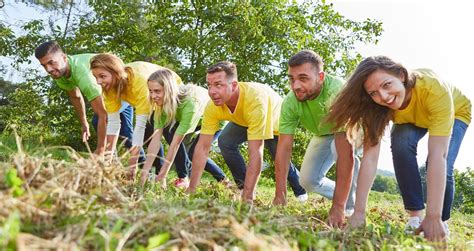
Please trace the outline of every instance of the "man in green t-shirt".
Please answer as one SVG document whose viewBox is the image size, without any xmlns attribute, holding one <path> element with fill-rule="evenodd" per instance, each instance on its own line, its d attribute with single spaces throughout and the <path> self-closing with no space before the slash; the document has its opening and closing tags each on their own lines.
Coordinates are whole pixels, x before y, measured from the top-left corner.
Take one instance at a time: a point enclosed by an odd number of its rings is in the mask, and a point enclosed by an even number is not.
<svg viewBox="0 0 474 251">
<path fill-rule="evenodd" d="M 352 212 L 354 205 L 354 187 L 349 195 L 354 166 L 357 172 L 359 163 L 354 155 L 353 147 L 347 139 L 345 132 L 341 130 L 334 131 L 332 125 L 324 122 L 332 99 L 343 86 L 343 81 L 323 72 L 323 63 L 321 57 L 313 51 L 303 50 L 292 57 L 289 61 L 289 78 L 292 91 L 285 97 L 282 105 L 279 126 L 280 134 L 275 162 L 276 182 L 274 204 L 286 204 L 286 179 L 292 151 L 295 130 L 300 124 L 313 135 L 305 154 L 301 169 L 300 182 L 306 191 L 313 191 L 333 200 L 333 204 L 330 210 L 328 222 L 331 226 L 339 227 L 343 224 L 345 207 L 348 214 Z M 325 177 L 328 171 L 336 161 L 336 182 Z M 346 207 L 348 196 L 349 200 Z"/>
<path fill-rule="evenodd" d="M 54 80 L 59 87 L 67 92 L 73 106 L 82 126 L 82 138 L 83 142 L 87 141 L 90 135 L 89 126 L 86 116 L 84 97 L 89 101 L 97 119 L 97 147 L 95 151 L 96 154 L 103 154 L 105 150 L 106 138 L 106 126 L 107 116 L 100 88 L 90 70 L 90 60 L 95 54 L 66 55 L 56 41 L 48 41 L 38 46 L 35 51 L 35 56 L 43 67 Z M 121 117 L 124 130 L 119 134 L 127 138 L 131 138 L 133 115 L 133 109 L 126 103 L 125 109 L 121 109 Z"/>
</svg>

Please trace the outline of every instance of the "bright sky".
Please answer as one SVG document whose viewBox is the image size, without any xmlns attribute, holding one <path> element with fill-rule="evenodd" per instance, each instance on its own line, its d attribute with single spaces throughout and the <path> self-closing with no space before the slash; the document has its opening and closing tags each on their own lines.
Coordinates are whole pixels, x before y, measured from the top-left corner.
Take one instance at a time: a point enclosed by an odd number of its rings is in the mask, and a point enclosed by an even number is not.
<svg viewBox="0 0 474 251">
<path fill-rule="evenodd" d="M 431 68 L 447 81 L 456 86 L 470 99 L 474 101 L 474 81 L 470 76 L 474 63 L 474 51 L 472 47 L 474 43 L 474 34 L 471 29 L 474 22 L 474 2 L 457 0 L 445 1 L 427 1 L 417 0 L 409 1 L 365 0 L 331 0 L 327 3 L 333 3 L 335 10 L 350 19 L 361 21 L 367 18 L 375 19 L 383 22 L 384 31 L 378 45 L 362 45 L 357 49 L 363 56 L 386 55 L 404 64 L 408 69 L 421 68 Z M 468 128 L 454 167 L 459 170 L 465 170 L 468 166 L 473 167 L 474 159 L 472 152 L 474 145 L 474 128 Z M 385 137 L 379 162 L 379 168 L 393 170 L 388 137 Z M 427 153 L 427 135 L 418 146 L 418 159 L 420 164 L 425 162 Z"/>
</svg>

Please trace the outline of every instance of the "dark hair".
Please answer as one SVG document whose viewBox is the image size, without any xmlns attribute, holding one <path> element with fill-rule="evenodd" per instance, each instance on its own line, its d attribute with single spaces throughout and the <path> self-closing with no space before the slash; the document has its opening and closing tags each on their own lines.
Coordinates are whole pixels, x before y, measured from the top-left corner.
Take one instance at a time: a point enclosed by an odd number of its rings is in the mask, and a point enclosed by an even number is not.
<svg viewBox="0 0 474 251">
<path fill-rule="evenodd" d="M 363 144 L 369 146 L 374 146 L 380 141 L 386 127 L 393 116 L 393 112 L 390 108 L 376 104 L 364 89 L 364 84 L 370 75 L 377 70 L 382 70 L 397 77 L 404 76 L 404 85 L 408 93 L 415 85 L 416 78 L 413 74 L 409 74 L 406 68 L 402 65 L 385 56 L 377 56 L 375 57 L 369 57 L 360 62 L 342 90 L 340 92 L 331 106 L 327 121 L 334 123 L 335 128 L 345 127 L 350 138 L 355 139 L 361 127 L 364 134 Z"/>
<path fill-rule="evenodd" d="M 231 62 L 227 61 L 221 61 L 217 63 L 208 68 L 207 71 L 208 74 L 213 73 L 224 71 L 225 72 L 228 79 L 237 79 L 237 69 L 235 64 Z"/>
<path fill-rule="evenodd" d="M 292 56 L 288 62 L 288 66 L 290 67 L 302 65 L 306 63 L 311 63 L 318 71 L 322 71 L 324 63 L 323 62 L 322 57 L 315 52 L 311 50 L 303 50 L 299 52 Z"/>
<path fill-rule="evenodd" d="M 59 44 L 55 41 L 47 41 L 38 46 L 35 50 L 35 57 L 38 59 L 40 59 L 50 53 L 54 53 L 60 51 L 58 52 L 63 52 L 63 51 Z"/>
</svg>

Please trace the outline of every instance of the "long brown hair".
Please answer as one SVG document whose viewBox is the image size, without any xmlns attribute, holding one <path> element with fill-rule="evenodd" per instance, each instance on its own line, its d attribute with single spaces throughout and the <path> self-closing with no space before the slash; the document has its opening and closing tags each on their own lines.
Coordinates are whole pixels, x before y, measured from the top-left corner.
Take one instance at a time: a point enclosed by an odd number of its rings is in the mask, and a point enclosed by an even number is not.
<svg viewBox="0 0 474 251">
<path fill-rule="evenodd" d="M 377 56 L 375 57 L 369 57 L 360 62 L 342 90 L 331 105 L 327 121 L 333 123 L 335 128 L 346 128 L 350 140 L 355 141 L 361 128 L 364 136 L 363 143 L 366 146 L 374 146 L 379 142 L 389 122 L 393 117 L 393 112 L 390 108 L 376 104 L 368 94 L 364 88 L 364 84 L 369 76 L 374 72 L 378 70 L 382 70 L 395 76 L 404 76 L 405 81 L 404 85 L 408 93 L 415 85 L 416 79 L 414 75 L 408 73 L 407 69 L 402 65 L 385 56 Z"/>
<path fill-rule="evenodd" d="M 90 66 L 91 70 L 95 68 L 101 68 L 110 72 L 116 81 L 113 85 L 113 89 L 116 89 L 119 96 L 127 88 L 128 84 L 132 82 L 134 76 L 133 69 L 124 65 L 123 61 L 114 54 L 106 53 L 98 54 L 91 59 Z"/>
</svg>

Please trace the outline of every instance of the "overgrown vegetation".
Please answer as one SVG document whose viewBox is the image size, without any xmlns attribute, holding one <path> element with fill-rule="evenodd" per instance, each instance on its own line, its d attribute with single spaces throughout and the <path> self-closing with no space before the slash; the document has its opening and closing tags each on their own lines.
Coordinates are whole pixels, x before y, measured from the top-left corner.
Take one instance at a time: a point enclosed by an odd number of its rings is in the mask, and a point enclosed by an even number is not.
<svg viewBox="0 0 474 251">
<path fill-rule="evenodd" d="M 367 228 L 348 231 L 332 230 L 324 222 L 331 203 L 326 199 L 313 194 L 308 203 L 302 205 L 291 196 L 288 207 L 271 207 L 274 182 L 264 176 L 259 183 L 257 199 L 253 205 L 241 204 L 237 191 L 225 188 L 208 176 L 196 194 L 189 196 L 170 185 L 166 191 L 153 184 L 147 184 L 144 188 L 124 179 L 125 169 L 120 162 L 107 163 L 100 159 L 87 158 L 87 154 L 80 154 L 69 148 L 31 148 L 27 150 L 2 146 L 2 152 L 6 152 L 11 157 L 0 162 L 0 177 L 6 177 L 0 181 L 0 249 L 13 250 L 29 250 L 33 248 L 68 249 L 119 250 L 205 249 L 222 250 L 226 249 L 243 250 L 350 250 L 354 249 L 371 250 L 393 250 L 429 249 L 430 244 L 420 237 L 406 235 L 403 230 L 405 218 L 400 196 L 384 193 L 372 192 L 370 197 Z M 474 234 L 473 215 L 454 212 L 450 224 L 451 230 L 450 249 L 467 249 Z"/>
</svg>

